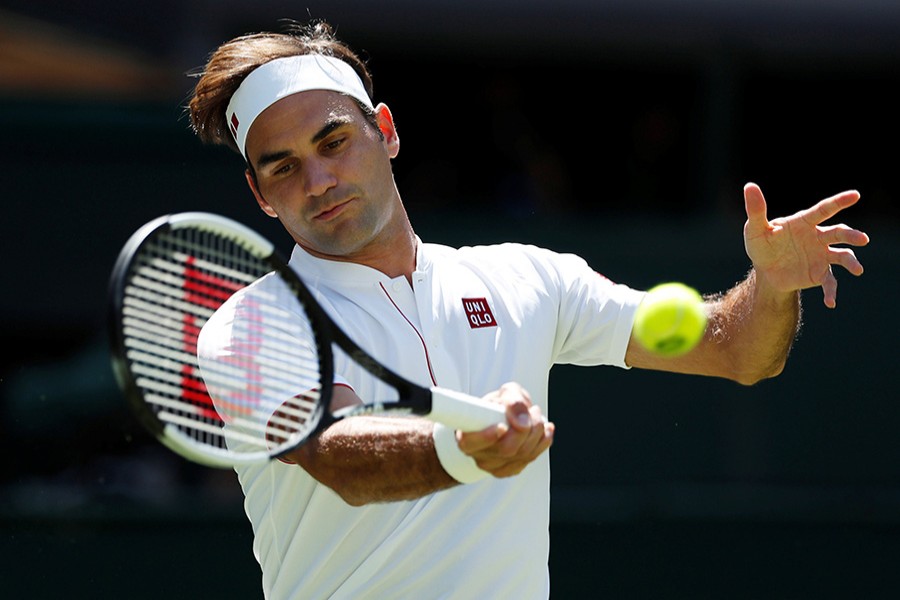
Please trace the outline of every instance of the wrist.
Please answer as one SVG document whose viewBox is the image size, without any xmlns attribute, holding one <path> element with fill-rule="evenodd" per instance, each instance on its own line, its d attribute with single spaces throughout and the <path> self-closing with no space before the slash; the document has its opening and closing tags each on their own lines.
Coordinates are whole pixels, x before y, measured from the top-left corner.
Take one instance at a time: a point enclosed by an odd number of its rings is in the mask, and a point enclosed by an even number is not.
<svg viewBox="0 0 900 600">
<path fill-rule="evenodd" d="M 747 278 L 747 283 L 750 285 L 757 302 L 761 302 L 774 305 L 785 304 L 793 304 L 798 301 L 800 294 L 800 290 L 796 289 L 783 290 L 779 287 L 767 276 L 765 272 L 758 269 L 754 266 L 750 271 Z"/>
<path fill-rule="evenodd" d="M 474 458 L 462 452 L 458 444 L 455 430 L 435 422 L 433 429 L 433 440 L 438 459 L 443 468 L 452 478 L 461 483 L 472 483 L 488 477 L 490 473 L 479 468 Z"/>
</svg>

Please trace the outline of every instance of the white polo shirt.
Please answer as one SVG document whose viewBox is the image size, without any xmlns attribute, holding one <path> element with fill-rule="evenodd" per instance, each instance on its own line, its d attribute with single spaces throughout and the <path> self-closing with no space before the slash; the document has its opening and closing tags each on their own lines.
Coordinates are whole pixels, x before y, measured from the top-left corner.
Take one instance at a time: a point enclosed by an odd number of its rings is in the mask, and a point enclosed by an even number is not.
<svg viewBox="0 0 900 600">
<path fill-rule="evenodd" d="M 457 249 L 419 242 L 412 287 L 404 276 L 394 279 L 362 265 L 317 259 L 296 247 L 290 262 L 338 324 L 360 346 L 401 375 L 424 386 L 438 385 L 482 397 L 510 380 L 520 382 L 548 417 L 548 374 L 553 364 L 608 365 L 622 366 L 636 308 L 644 294 L 612 282 L 592 270 L 582 259 L 530 246 L 511 244 Z M 501 479 L 488 478 L 416 500 L 351 507 L 299 467 L 275 461 L 236 469 L 246 497 L 245 508 L 254 530 L 254 552 L 262 568 L 267 599 L 400 599 L 547 598 L 549 594 L 549 453 L 545 453 L 516 477 Z M 339 351 L 335 355 L 336 379 L 351 386 L 365 402 L 397 396 Z M 206 327 L 201 352 L 206 360 L 214 360 L 233 347 L 233 313 L 221 309 Z"/>
</svg>

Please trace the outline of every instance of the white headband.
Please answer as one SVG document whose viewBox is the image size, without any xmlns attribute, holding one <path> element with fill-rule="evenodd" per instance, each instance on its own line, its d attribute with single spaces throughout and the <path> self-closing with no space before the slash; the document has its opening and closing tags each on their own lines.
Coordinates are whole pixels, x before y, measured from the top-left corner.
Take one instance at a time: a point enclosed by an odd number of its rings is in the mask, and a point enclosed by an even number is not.
<svg viewBox="0 0 900 600">
<path fill-rule="evenodd" d="M 265 109 L 286 96 L 309 90 L 328 90 L 350 95 L 372 109 L 372 103 L 359 76 L 349 64 L 337 58 L 315 54 L 308 54 L 278 58 L 259 66 L 246 77 L 233 95 L 226 110 L 226 120 L 239 149 L 246 159 L 246 142 L 247 134 L 253 122 Z"/>
</svg>

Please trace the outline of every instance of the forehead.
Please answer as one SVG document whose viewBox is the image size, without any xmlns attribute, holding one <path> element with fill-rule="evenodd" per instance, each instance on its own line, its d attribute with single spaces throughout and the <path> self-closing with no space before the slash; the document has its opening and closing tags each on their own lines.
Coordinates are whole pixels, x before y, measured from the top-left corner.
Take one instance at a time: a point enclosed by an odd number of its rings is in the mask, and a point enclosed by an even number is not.
<svg viewBox="0 0 900 600">
<path fill-rule="evenodd" d="M 315 135 L 325 127 L 341 122 L 351 123 L 364 119 L 361 111 L 354 100 L 348 96 L 337 92 L 321 90 L 312 90 L 293 94 L 279 100 L 264 110 L 253 122 L 248 132 L 246 146 L 249 157 L 257 156 L 262 152 L 303 142 L 313 143 Z"/>
</svg>

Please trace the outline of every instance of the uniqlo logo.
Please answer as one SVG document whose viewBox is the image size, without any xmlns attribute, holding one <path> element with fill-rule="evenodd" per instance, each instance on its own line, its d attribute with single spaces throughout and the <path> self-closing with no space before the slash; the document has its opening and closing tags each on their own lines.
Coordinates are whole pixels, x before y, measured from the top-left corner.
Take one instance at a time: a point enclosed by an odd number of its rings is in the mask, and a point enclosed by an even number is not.
<svg viewBox="0 0 900 600">
<path fill-rule="evenodd" d="M 497 322 L 485 298 L 462 298 L 463 305 L 469 324 L 472 329 L 487 327 L 497 327 Z"/>
</svg>

